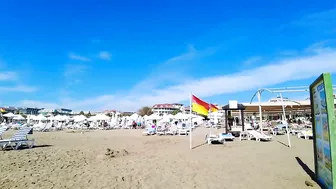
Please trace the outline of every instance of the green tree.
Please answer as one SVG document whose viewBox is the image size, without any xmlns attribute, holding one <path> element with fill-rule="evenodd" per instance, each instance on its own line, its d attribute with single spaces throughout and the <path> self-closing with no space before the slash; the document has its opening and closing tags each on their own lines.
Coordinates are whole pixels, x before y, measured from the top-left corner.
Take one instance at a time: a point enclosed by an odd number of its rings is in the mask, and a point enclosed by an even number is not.
<svg viewBox="0 0 336 189">
<path fill-rule="evenodd" d="M 89 112 L 84 116 L 89 117 L 91 117 L 91 113 Z"/>
<path fill-rule="evenodd" d="M 145 115 L 149 116 L 149 115 L 153 114 L 152 109 L 150 107 L 146 106 L 142 107 L 142 108 L 138 110 L 138 114 L 141 116 L 145 116 Z"/>
<path fill-rule="evenodd" d="M 84 115 L 86 114 L 82 111 L 80 111 L 80 115 Z"/>
<path fill-rule="evenodd" d="M 170 114 L 175 115 L 181 112 L 181 111 L 177 109 L 175 110 Z"/>
</svg>

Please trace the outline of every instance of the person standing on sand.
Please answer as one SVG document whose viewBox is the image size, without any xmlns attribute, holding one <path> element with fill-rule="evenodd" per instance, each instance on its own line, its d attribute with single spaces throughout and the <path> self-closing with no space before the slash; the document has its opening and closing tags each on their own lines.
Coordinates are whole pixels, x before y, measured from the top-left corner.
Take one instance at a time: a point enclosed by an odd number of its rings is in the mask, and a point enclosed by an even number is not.
<svg viewBox="0 0 336 189">
<path fill-rule="evenodd" d="M 136 129 L 137 124 L 134 120 L 132 124 L 134 130 L 135 129 Z"/>
</svg>

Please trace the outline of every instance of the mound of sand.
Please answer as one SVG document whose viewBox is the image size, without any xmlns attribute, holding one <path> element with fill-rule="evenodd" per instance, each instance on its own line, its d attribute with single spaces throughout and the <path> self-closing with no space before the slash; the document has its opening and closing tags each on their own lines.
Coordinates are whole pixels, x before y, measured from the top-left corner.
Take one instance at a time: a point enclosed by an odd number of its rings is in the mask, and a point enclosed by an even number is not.
<svg viewBox="0 0 336 189">
<path fill-rule="evenodd" d="M 111 148 L 107 148 L 106 151 L 105 156 L 109 158 L 112 158 L 124 156 L 128 155 L 129 153 L 128 151 L 124 149 L 120 151 L 114 150 L 109 149 Z"/>
</svg>

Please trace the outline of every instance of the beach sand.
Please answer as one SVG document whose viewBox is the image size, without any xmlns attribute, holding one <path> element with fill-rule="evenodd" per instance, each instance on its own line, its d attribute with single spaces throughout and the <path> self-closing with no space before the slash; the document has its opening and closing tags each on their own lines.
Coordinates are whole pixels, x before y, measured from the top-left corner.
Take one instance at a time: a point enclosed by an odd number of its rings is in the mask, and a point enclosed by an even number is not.
<svg viewBox="0 0 336 189">
<path fill-rule="evenodd" d="M 73 132 L 65 131 L 59 132 L 33 133 L 37 147 L 31 149 L 0 151 L 0 189 L 17 188 L 45 189 L 52 188 L 91 188 L 97 189 L 104 188 L 108 189 L 117 188 L 148 188 L 152 189 L 167 188 L 172 189 L 176 188 L 181 189 L 197 188 L 204 189 L 228 188 L 233 189 L 259 189 L 263 188 L 278 189 L 288 188 L 292 189 L 313 188 L 319 188 L 299 163 L 309 166 L 310 170 L 314 170 L 313 161 L 313 151 L 312 140 L 304 140 L 291 137 L 293 148 L 288 148 L 280 142 L 287 143 L 287 136 L 276 136 L 272 142 L 241 141 L 228 142 L 224 145 L 204 145 L 204 137 L 209 131 L 208 129 L 200 128 L 193 132 L 193 145 L 198 147 L 189 151 L 189 137 L 181 136 L 141 136 L 142 130 L 115 130 L 105 131 Z M 314 183 L 314 187 L 308 187 L 304 184 L 306 180 Z M 213 129 L 213 134 L 221 131 Z"/>
</svg>

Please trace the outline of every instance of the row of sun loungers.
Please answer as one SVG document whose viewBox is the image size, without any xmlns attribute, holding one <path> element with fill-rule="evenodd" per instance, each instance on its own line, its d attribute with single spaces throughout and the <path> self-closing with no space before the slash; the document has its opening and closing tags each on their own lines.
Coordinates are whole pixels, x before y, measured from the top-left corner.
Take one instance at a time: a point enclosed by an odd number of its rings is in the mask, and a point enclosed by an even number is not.
<svg viewBox="0 0 336 189">
<path fill-rule="evenodd" d="M 28 139 L 28 133 L 29 135 L 32 131 L 32 128 L 30 127 L 21 127 L 11 138 L 5 139 L 1 139 L 0 142 L 0 147 L 2 150 L 7 148 L 11 148 L 16 150 L 23 146 L 28 146 L 26 147 L 32 148 L 33 147 L 35 143 L 34 139 Z M 2 128 L 5 128 L 6 127 L 1 127 L 0 130 L 1 137 L 3 135 L 6 130 Z"/>
<path fill-rule="evenodd" d="M 190 129 L 180 128 L 161 129 L 159 127 L 158 129 L 154 128 L 146 128 L 145 131 L 143 131 L 142 135 L 146 136 L 155 135 L 160 135 L 158 136 L 167 135 L 182 135 L 187 136 L 188 134 Z"/>
</svg>

